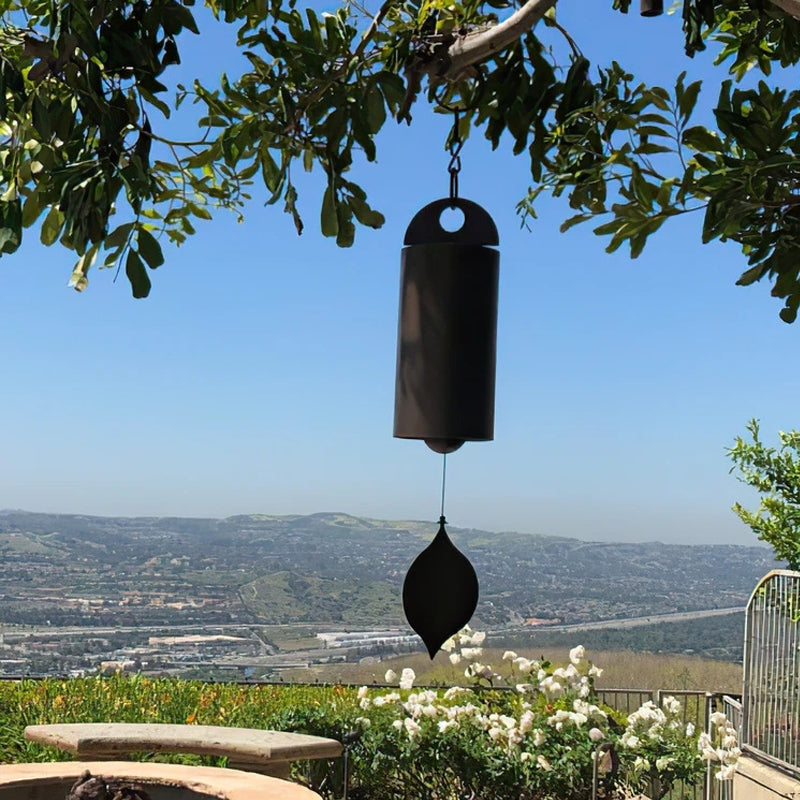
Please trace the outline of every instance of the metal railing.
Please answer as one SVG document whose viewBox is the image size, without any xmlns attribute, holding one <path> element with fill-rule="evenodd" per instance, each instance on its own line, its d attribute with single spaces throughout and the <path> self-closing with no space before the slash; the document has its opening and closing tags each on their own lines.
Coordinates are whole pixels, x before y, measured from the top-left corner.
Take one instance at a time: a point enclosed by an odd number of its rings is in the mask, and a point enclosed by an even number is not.
<svg viewBox="0 0 800 800">
<path fill-rule="evenodd" d="M 660 707 L 664 697 L 673 696 L 680 700 L 682 705 L 682 720 L 684 724 L 692 724 L 697 731 L 711 731 L 710 717 L 716 711 L 724 711 L 733 724 L 739 729 L 741 724 L 741 704 L 736 698 L 718 693 L 690 690 L 600 689 L 596 691 L 598 699 L 605 704 L 627 715 L 635 711 L 647 701 L 652 701 Z M 713 767 L 709 763 L 709 768 L 702 779 L 694 784 L 677 783 L 664 800 L 733 800 L 732 783 L 715 780 L 713 776 Z"/>
<path fill-rule="evenodd" d="M 776 570 L 764 577 L 753 592 L 747 607 L 745 617 L 744 666 L 744 689 L 742 705 L 742 729 L 740 739 L 744 750 L 796 776 L 800 776 L 800 572 Z"/>
</svg>

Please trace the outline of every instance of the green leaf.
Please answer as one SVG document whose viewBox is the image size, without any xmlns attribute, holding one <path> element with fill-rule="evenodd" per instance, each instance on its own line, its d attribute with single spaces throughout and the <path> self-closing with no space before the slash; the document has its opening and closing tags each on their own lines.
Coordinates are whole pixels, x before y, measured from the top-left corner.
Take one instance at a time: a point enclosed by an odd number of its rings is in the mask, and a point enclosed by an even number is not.
<svg viewBox="0 0 800 800">
<path fill-rule="evenodd" d="M 383 214 L 371 208 L 363 198 L 354 195 L 350 198 L 349 203 L 354 215 L 359 223 L 375 229 L 382 227 L 385 222 L 385 218 Z"/>
<path fill-rule="evenodd" d="M 128 253 L 126 260 L 126 273 L 132 288 L 133 297 L 138 299 L 147 297 L 151 288 L 151 282 L 147 273 L 145 266 L 137 252 L 131 249 Z"/>
<path fill-rule="evenodd" d="M 64 215 L 55 205 L 48 213 L 43 222 L 40 233 L 40 240 L 42 244 L 49 246 L 55 243 L 59 238 L 65 219 Z"/>
<path fill-rule="evenodd" d="M 328 186 L 323 196 L 321 211 L 321 231 L 324 236 L 329 237 L 333 237 L 337 236 L 339 229 L 339 225 L 336 206 L 335 190 L 332 181 L 329 181 Z"/>
<path fill-rule="evenodd" d="M 688 87 L 682 88 L 682 79 L 685 73 L 683 73 L 680 80 L 681 90 L 676 92 L 677 96 L 679 112 L 684 123 L 688 120 L 696 104 L 702 85 L 702 81 L 698 81 L 692 82 Z"/>
<path fill-rule="evenodd" d="M 569 218 L 562 223 L 559 230 L 563 233 L 570 229 L 571 227 L 593 218 L 594 215 L 590 214 L 579 214 Z M 595 230 L 595 234 L 599 231 Z"/>
<path fill-rule="evenodd" d="M 38 190 L 34 190 L 25 200 L 22 207 L 22 225 L 26 228 L 31 226 L 40 215 L 43 210 L 42 199 Z"/>
<path fill-rule="evenodd" d="M 185 28 L 196 34 L 200 34 L 198 28 L 191 12 L 184 6 L 177 2 L 174 2 L 164 6 L 162 13 L 162 24 L 166 33 L 171 34 L 179 33 L 182 28 Z"/>
<path fill-rule="evenodd" d="M 798 311 L 796 308 L 786 307 L 781 309 L 779 313 L 780 318 L 786 323 L 791 324 L 796 320 Z"/>
<path fill-rule="evenodd" d="M 736 285 L 745 286 L 749 285 L 761 279 L 766 273 L 768 268 L 765 264 L 758 264 L 745 271 L 736 282 Z"/>
<path fill-rule="evenodd" d="M 270 153 L 269 148 L 262 146 L 259 151 L 260 157 L 262 177 L 266 186 L 269 191 L 274 193 L 280 185 L 281 179 L 281 171 Z"/>
<path fill-rule="evenodd" d="M 383 96 L 373 81 L 368 87 L 365 98 L 365 109 L 367 128 L 370 134 L 375 134 L 380 130 L 384 123 L 386 118 L 386 110 L 384 105 Z"/>
<path fill-rule="evenodd" d="M 291 214 L 298 235 L 302 235 L 304 224 L 296 206 L 297 196 L 297 192 L 295 187 L 290 182 L 286 190 L 284 198 L 285 199 L 284 212 Z"/>
<path fill-rule="evenodd" d="M 16 251 L 21 244 L 22 236 L 22 211 L 21 202 L 18 198 L 13 200 L 0 202 L 0 254 L 10 254 Z"/>
<path fill-rule="evenodd" d="M 130 231 L 133 227 L 133 223 L 125 223 L 114 229 L 105 239 L 105 246 L 108 250 L 121 247 L 126 243 Z"/>
<path fill-rule="evenodd" d="M 684 131 L 682 137 L 682 143 L 696 151 L 701 152 L 721 153 L 725 149 L 723 141 L 715 134 L 708 129 L 702 126 L 695 126 Z"/>
<path fill-rule="evenodd" d="M 139 252 L 152 270 L 164 264 L 164 258 L 160 244 L 150 231 L 145 228 L 139 227 L 137 242 Z"/>
</svg>

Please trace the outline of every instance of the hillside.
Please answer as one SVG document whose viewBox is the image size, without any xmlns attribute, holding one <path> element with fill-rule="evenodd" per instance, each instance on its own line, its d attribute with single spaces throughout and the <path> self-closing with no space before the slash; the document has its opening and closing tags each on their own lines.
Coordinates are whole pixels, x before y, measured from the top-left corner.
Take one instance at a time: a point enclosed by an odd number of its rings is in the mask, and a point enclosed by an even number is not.
<svg viewBox="0 0 800 800">
<path fill-rule="evenodd" d="M 5 511 L 0 512 L 0 550 L 5 568 L 0 575 L 0 622 L 34 625 L 77 626 L 205 625 L 233 623 L 313 623 L 346 627 L 405 626 L 398 594 L 406 568 L 435 533 L 435 524 L 425 522 L 383 521 L 330 513 L 296 516 L 248 515 L 223 519 L 98 517 Z M 496 533 L 452 527 L 450 536 L 472 559 L 481 581 L 481 598 L 474 624 L 495 630 L 530 629 L 530 620 L 573 623 L 744 605 L 758 579 L 776 565 L 768 547 L 608 543 L 516 533 Z"/>
</svg>

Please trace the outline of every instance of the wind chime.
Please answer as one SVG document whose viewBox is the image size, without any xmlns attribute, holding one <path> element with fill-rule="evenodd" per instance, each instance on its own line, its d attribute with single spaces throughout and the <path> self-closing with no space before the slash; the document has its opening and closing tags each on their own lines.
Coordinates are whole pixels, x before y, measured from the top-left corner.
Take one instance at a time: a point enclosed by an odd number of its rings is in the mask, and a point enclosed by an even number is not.
<svg viewBox="0 0 800 800">
<path fill-rule="evenodd" d="M 431 659 L 446 640 L 466 625 L 477 607 L 479 588 L 476 572 L 467 557 L 454 546 L 447 533 L 444 509 L 447 454 L 457 450 L 464 442 L 493 440 L 499 259 L 497 229 L 490 215 L 480 205 L 457 196 L 462 142 L 459 135 L 459 116 L 457 110 L 449 145 L 450 197 L 434 201 L 417 212 L 406 230 L 402 254 L 394 428 L 394 437 L 423 440 L 432 451 L 442 454 L 442 498 L 438 532 L 429 546 L 418 555 L 409 569 L 403 585 L 403 605 L 407 621 L 424 642 Z M 448 232 L 440 222 L 446 209 L 460 209 L 464 218 L 460 229 Z"/>
<path fill-rule="evenodd" d="M 663 0 L 640 0 L 640 14 L 647 17 L 656 16 L 663 14 Z"/>
</svg>

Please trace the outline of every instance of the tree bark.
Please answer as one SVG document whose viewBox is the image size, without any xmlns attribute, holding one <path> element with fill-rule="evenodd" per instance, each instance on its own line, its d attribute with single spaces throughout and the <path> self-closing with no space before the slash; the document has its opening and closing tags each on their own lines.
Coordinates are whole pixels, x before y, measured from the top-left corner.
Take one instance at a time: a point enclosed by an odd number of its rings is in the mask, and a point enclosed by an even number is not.
<svg viewBox="0 0 800 800">
<path fill-rule="evenodd" d="M 455 77 L 472 65 L 482 62 L 493 54 L 506 48 L 534 26 L 545 14 L 550 9 L 554 7 L 558 0 L 528 0 L 518 10 L 505 20 L 486 31 L 459 39 L 450 46 L 448 53 L 450 62 L 446 70 L 440 77 L 449 78 Z M 796 2 L 800 7 L 800 0 L 781 0 L 785 2 Z"/>
<path fill-rule="evenodd" d="M 780 8 L 786 13 L 800 20 L 800 0 L 771 0 L 771 2 Z"/>
</svg>

